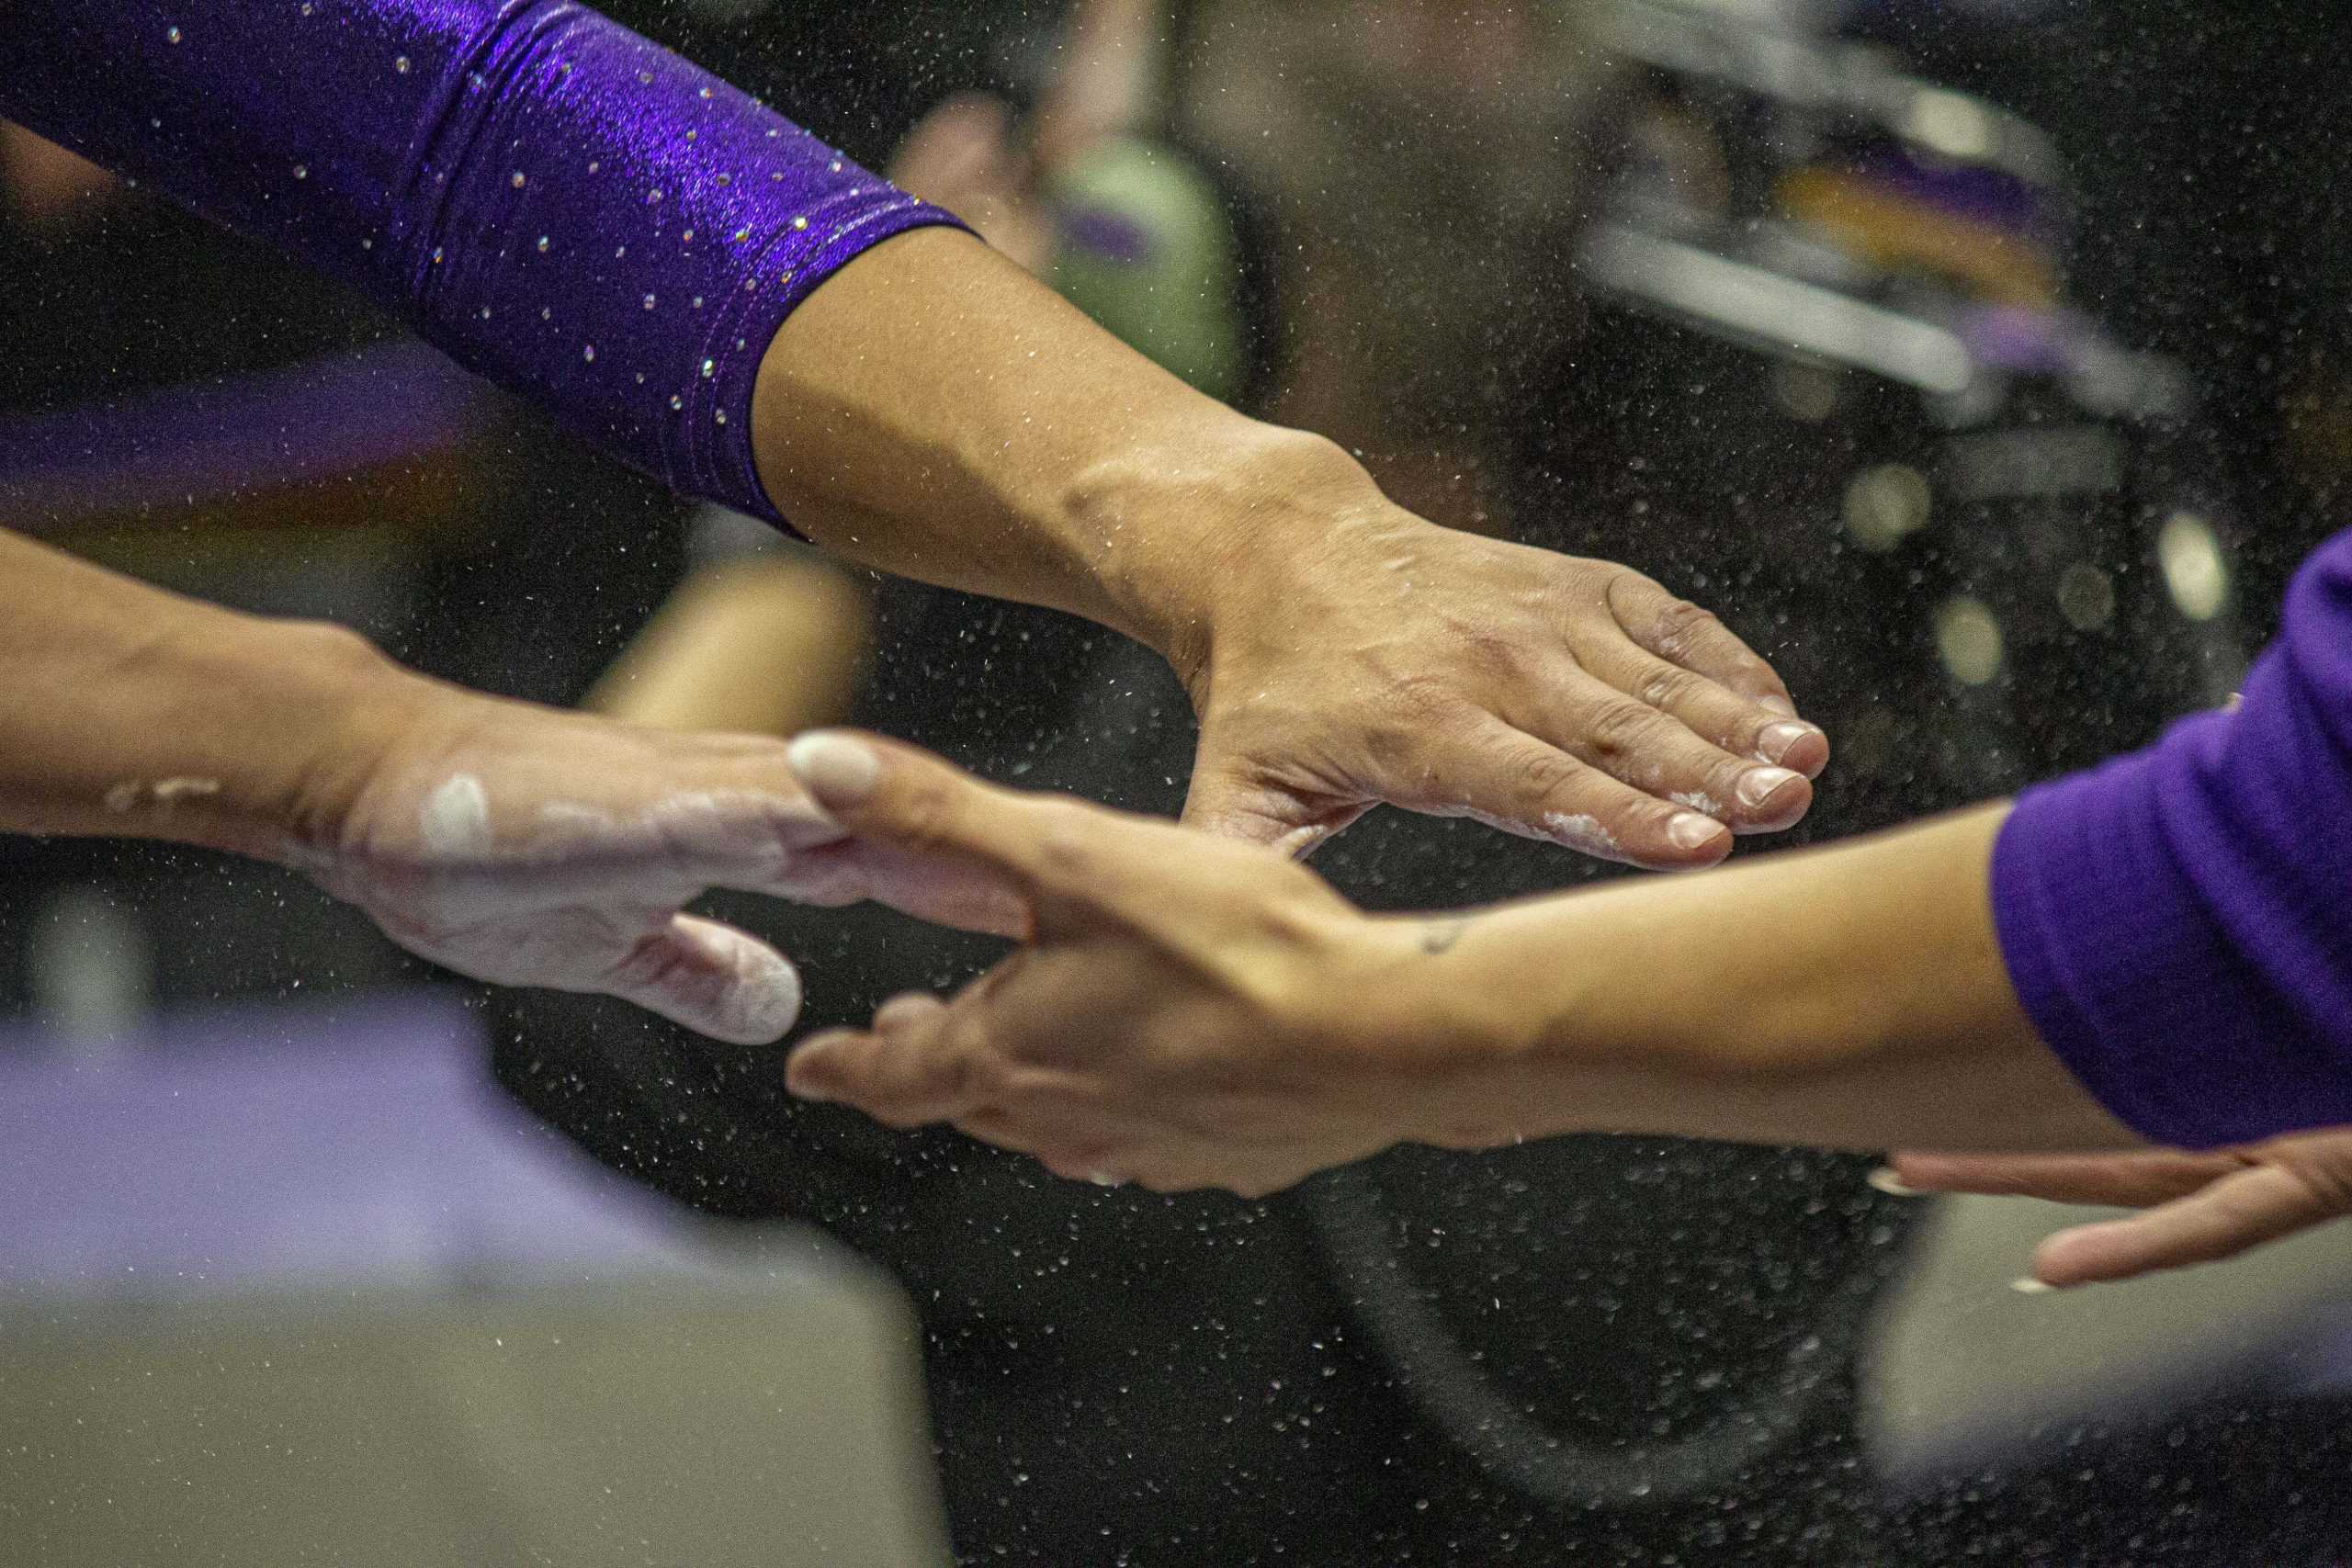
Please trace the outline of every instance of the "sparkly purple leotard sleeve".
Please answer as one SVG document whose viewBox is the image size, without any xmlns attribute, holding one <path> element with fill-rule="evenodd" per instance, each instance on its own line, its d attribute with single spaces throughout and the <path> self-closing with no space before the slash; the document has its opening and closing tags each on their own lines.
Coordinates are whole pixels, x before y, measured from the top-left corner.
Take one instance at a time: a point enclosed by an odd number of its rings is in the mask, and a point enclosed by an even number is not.
<svg viewBox="0 0 2352 1568">
<path fill-rule="evenodd" d="M 2237 712 L 2186 720 L 2152 749 L 2025 795 L 1999 837 L 1993 865 L 1994 907 L 2003 953 L 2021 999 L 2045 1039 L 2112 1111 L 2155 1141 L 2195 1147 L 2238 1142 L 2300 1128 L 2352 1124 L 2352 531 L 2335 536 L 2305 564 L 2290 593 L 2280 638 L 2255 667 Z"/>
<path fill-rule="evenodd" d="M 711 75 L 579 5 L 544 0 L 0 0 L 0 113 L 359 286 L 463 364 L 548 408 L 568 426 L 675 487 L 779 522 L 753 471 L 749 417 L 755 369 L 775 328 L 813 288 L 870 245 L 910 228 L 955 220 L 894 189 Z"/>
</svg>

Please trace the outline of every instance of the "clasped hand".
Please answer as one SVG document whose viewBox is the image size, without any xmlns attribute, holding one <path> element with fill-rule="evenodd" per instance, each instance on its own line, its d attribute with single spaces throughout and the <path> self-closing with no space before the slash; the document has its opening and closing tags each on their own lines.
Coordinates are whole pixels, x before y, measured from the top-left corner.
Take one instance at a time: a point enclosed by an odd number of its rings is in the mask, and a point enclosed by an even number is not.
<svg viewBox="0 0 2352 1568">
<path fill-rule="evenodd" d="M 801 1097 L 845 1101 L 898 1128 L 942 1122 L 1036 1158 L 1062 1176 L 1171 1190 L 1207 1185 L 1261 1195 L 1448 1122 L 1478 1057 L 1440 1015 L 1421 1019 L 1393 979 L 1419 942 L 1404 923 L 1369 920 L 1312 874 L 1261 848 L 1210 840 L 1169 824 L 980 784 L 922 753 L 875 739 L 819 732 L 794 743 L 793 764 L 825 811 L 865 843 L 997 886 L 1028 910 L 1026 944 L 949 1001 L 910 993 L 884 1004 L 866 1031 L 832 1031 L 804 1043 L 789 1060 L 789 1087 Z"/>
</svg>

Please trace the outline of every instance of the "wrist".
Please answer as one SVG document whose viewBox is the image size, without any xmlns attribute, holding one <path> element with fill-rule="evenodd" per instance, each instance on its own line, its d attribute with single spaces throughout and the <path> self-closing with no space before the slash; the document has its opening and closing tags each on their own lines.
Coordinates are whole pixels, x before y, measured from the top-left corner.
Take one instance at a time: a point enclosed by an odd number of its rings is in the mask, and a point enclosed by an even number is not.
<svg viewBox="0 0 2352 1568">
<path fill-rule="evenodd" d="M 274 739 L 245 749 L 245 770 L 230 789 L 237 813 L 220 847 L 313 870 L 343 842 L 359 800 L 394 746 L 413 736 L 439 685 L 396 664 L 359 634 L 323 622 L 246 622 L 241 646 L 226 650 L 225 679 L 258 684 L 253 699 L 275 713 Z"/>
<path fill-rule="evenodd" d="M 1104 602 L 1097 618 L 1159 652 L 1197 695 L 1221 642 L 1232 640 L 1242 604 L 1281 603 L 1291 560 L 1329 548 L 1331 533 L 1355 520 L 1394 515 L 1365 470 L 1336 445 L 1319 436 L 1242 418 L 1219 408 L 1215 418 L 1194 423 L 1159 440 L 1129 446 L 1080 470 L 1061 503 L 1077 537 L 1100 541 L 1101 556 L 1090 564 Z"/>
<path fill-rule="evenodd" d="M 1355 936 L 1357 986 L 1350 987 L 1349 1015 L 1361 1021 L 1367 1050 L 1392 1069 L 1379 1078 L 1404 1081 L 1398 1137 L 1447 1147 L 1485 1147 L 1569 1130 L 1540 1122 L 1530 1092 L 1531 1075 L 1539 1070 L 1545 1032 L 1523 1005 L 1527 988 L 1494 984 L 1498 909 L 1474 909 L 1442 913 L 1364 917 Z"/>
</svg>

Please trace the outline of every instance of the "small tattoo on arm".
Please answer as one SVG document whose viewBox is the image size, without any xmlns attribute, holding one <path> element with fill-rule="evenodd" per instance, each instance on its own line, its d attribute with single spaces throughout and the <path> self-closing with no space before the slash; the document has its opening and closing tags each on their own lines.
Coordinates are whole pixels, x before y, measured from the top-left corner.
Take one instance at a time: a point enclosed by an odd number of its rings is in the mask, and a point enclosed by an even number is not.
<svg viewBox="0 0 2352 1568">
<path fill-rule="evenodd" d="M 1457 942 L 1471 922 L 1468 917 L 1460 917 L 1431 922 L 1424 931 L 1421 942 L 1422 951 L 1429 955 L 1441 955 L 1451 950 Z"/>
</svg>

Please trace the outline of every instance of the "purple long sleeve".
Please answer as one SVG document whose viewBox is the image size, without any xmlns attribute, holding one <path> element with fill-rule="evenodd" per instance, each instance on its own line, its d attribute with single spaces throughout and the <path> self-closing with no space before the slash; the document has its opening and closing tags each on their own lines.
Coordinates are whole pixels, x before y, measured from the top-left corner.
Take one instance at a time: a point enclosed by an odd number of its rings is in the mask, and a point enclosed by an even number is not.
<svg viewBox="0 0 2352 1568">
<path fill-rule="evenodd" d="M 2001 833 L 1993 861 L 1993 896 L 1999 942 L 2020 998 L 2044 1038 L 2108 1109 L 2151 1139 L 2193 1148 L 2245 1141 L 2301 1128 L 2352 1124 L 2352 531 L 2335 536 L 2305 564 L 2290 592 L 2281 636 L 2251 672 L 2238 710 L 2186 720 L 2152 749 L 2026 794 Z"/>
<path fill-rule="evenodd" d="M 592 11 L 553 0 L 7 0 L 0 112 L 360 287 L 464 365 L 545 406 L 569 427 L 680 490 L 779 522 L 753 471 L 749 413 L 758 360 L 781 321 L 812 289 L 867 247 L 907 229 L 955 220 L 898 191 L 723 83 Z"/>
</svg>

